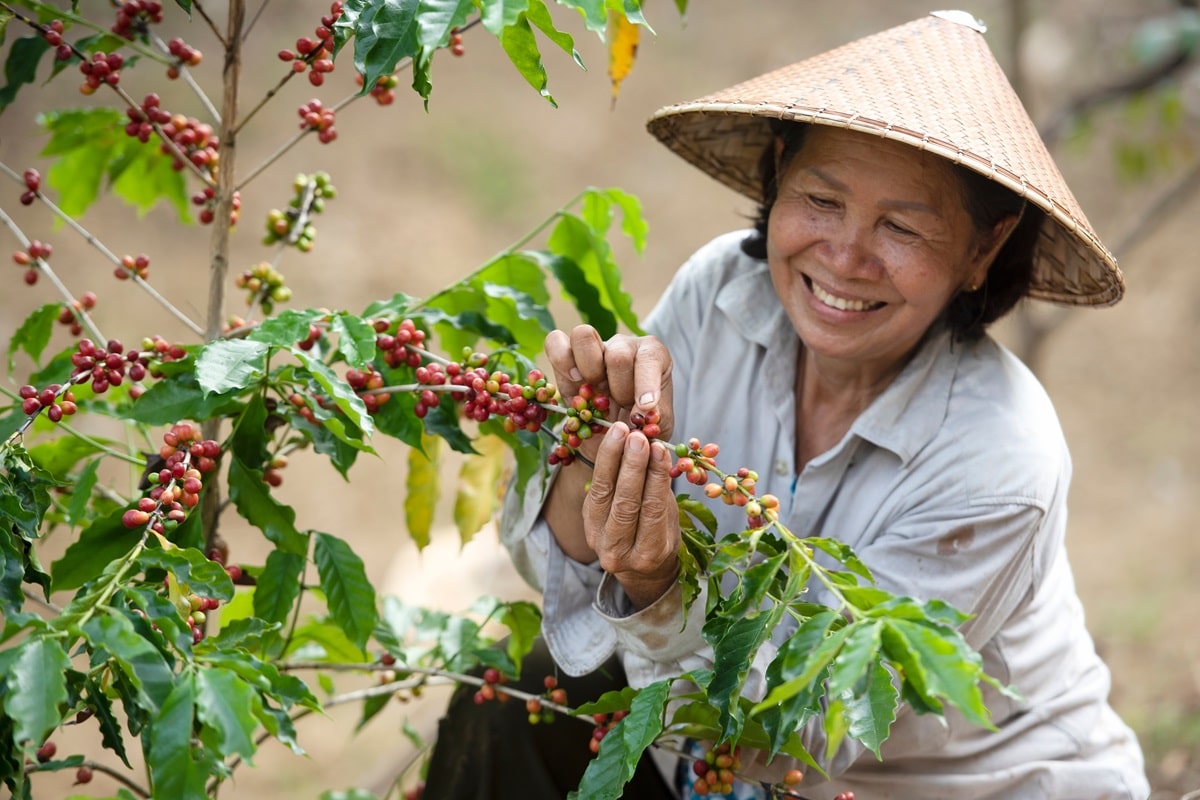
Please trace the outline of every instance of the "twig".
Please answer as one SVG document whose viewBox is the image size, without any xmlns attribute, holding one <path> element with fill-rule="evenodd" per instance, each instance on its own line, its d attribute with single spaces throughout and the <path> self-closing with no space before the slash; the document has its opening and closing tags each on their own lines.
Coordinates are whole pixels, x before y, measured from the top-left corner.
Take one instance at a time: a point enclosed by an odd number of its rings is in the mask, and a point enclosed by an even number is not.
<svg viewBox="0 0 1200 800">
<path fill-rule="evenodd" d="M 276 95 L 283 86 L 297 74 L 294 70 L 289 69 L 273 88 L 269 89 L 254 107 L 250 109 L 234 128 L 235 133 L 240 131 L 259 110 Z"/>
<path fill-rule="evenodd" d="M 134 781 L 122 772 L 108 765 L 85 759 L 80 766 L 86 766 L 95 772 L 99 772 L 107 775 L 122 784 L 137 796 L 149 799 L 151 795 L 150 791 Z M 30 772 L 46 771 L 41 765 L 30 768 Z"/>
<path fill-rule="evenodd" d="M 101 342 L 108 341 L 85 310 L 81 308 L 75 308 L 76 299 L 45 260 L 39 257 L 33 260 L 38 270 L 48 278 L 87 329 L 91 335 Z M 14 234 L 23 247 L 28 248 L 31 242 L 6 212 L 0 206 L 0 219 Z"/>
<path fill-rule="evenodd" d="M 184 81 L 198 98 L 218 126 L 221 122 L 220 114 L 208 96 L 194 79 L 190 71 L 185 64 L 179 63 L 176 68 Z M 169 47 L 155 34 L 151 34 L 151 41 L 164 52 L 170 55 Z"/>
<path fill-rule="evenodd" d="M 55 604 L 37 596 L 30 589 L 23 587 L 22 592 L 26 599 L 57 615 L 61 614 L 63 609 Z"/>
<path fill-rule="evenodd" d="M 112 263 L 127 273 L 130 279 L 164 308 L 198 336 L 204 336 L 204 330 L 162 295 L 152 286 L 133 271 L 125 267 L 117 256 L 113 253 L 94 235 L 72 217 L 61 210 L 58 206 L 39 190 L 35 194 L 53 213 L 84 238 L 86 242 L 94 247 Z M 23 183 L 23 178 L 1 161 L 0 170 L 16 181 Z M 103 337 L 97 337 L 104 341 Z"/>
<path fill-rule="evenodd" d="M 193 10 L 197 12 L 208 26 L 215 37 L 224 50 L 229 50 L 229 42 L 222 34 L 201 4 L 200 0 L 193 0 L 192 6 Z"/>
<path fill-rule="evenodd" d="M 253 28 L 269 4 L 271 0 L 263 0 L 263 1 L 256 12 L 243 31 L 243 43 L 251 32 Z"/>
</svg>

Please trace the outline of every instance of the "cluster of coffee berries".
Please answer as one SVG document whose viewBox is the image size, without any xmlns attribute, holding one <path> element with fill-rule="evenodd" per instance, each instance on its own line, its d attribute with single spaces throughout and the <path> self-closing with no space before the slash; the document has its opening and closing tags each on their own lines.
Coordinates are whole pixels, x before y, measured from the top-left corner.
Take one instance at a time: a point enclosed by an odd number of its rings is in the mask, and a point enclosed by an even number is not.
<svg viewBox="0 0 1200 800">
<path fill-rule="evenodd" d="M 175 80 L 179 77 L 181 68 L 185 66 L 193 67 L 197 66 L 202 62 L 203 54 L 197 49 L 189 45 L 181 37 L 174 37 L 168 43 L 168 52 L 175 60 L 167 69 L 167 79 Z"/>
<path fill-rule="evenodd" d="M 390 333 L 390 324 L 383 321 L 374 324 L 378 334 L 376 342 L 384 360 L 390 367 L 398 367 L 404 365 L 415 368 L 421 365 L 422 357 L 418 351 L 423 349 L 426 333 L 416 327 L 412 320 L 404 319 L 399 323 L 395 332 Z"/>
<path fill-rule="evenodd" d="M 601 421 L 611 406 L 611 399 L 606 395 L 597 393 L 591 385 L 585 383 L 580 386 L 577 392 L 566 405 L 566 417 L 560 431 L 561 443 L 552 449 L 547 461 L 552 465 L 559 464 L 566 466 L 572 463 L 579 447 L 594 434 L 603 432 Z"/>
<path fill-rule="evenodd" d="M 391 396 L 388 392 L 378 393 L 374 391 L 384 387 L 385 383 L 384 377 L 371 364 L 362 369 L 351 369 L 346 372 L 345 380 L 363 401 L 368 413 L 374 414 L 378 411 L 380 406 L 389 401 Z"/>
<path fill-rule="evenodd" d="M 148 495 L 139 499 L 137 506 L 126 511 L 122 518 L 123 526 L 132 529 L 147 527 L 160 534 L 186 520 L 187 509 L 195 507 L 199 501 L 203 475 L 215 469 L 221 446 L 215 441 L 203 439 L 200 429 L 195 423 L 183 422 L 174 425 L 164 435 L 159 455 L 163 460 L 163 466 L 156 471 L 147 472 L 146 479 L 152 485 Z"/>
<path fill-rule="evenodd" d="M 298 108 L 298 114 L 301 119 L 299 126 L 302 130 L 313 131 L 317 132 L 319 141 L 324 144 L 330 143 L 337 138 L 337 131 L 335 125 L 335 111 L 331 108 L 325 108 L 319 99 L 313 99 Z"/>
<path fill-rule="evenodd" d="M 12 256 L 14 262 L 17 266 L 26 268 L 23 277 L 25 283 L 31 286 L 37 283 L 39 272 L 35 262 L 48 260 L 52 253 L 53 249 L 51 245 L 33 239 L 26 250 L 15 251 Z"/>
<path fill-rule="evenodd" d="M 93 392 L 100 394 L 106 392 L 110 386 L 120 385 L 126 377 L 135 382 L 143 379 L 147 375 L 148 360 L 146 355 L 136 350 L 131 350 L 126 353 L 120 340 L 109 340 L 105 346 L 98 346 L 90 338 L 84 338 L 78 343 L 76 352 L 72 354 L 71 360 L 75 370 L 71 378 L 71 383 L 83 383 L 90 379 Z"/>
<path fill-rule="evenodd" d="M 23 178 L 26 187 L 26 191 L 21 194 L 20 199 L 21 204 L 28 206 L 32 204 L 37 198 L 37 193 L 40 187 L 41 176 L 38 170 L 31 168 L 24 171 Z"/>
<path fill-rule="evenodd" d="M 114 276 L 120 280 L 127 280 L 134 275 L 143 280 L 148 279 L 148 272 L 150 264 L 149 257 L 144 254 L 139 254 L 138 256 L 126 255 L 121 258 L 120 265 L 114 269 Z"/>
<path fill-rule="evenodd" d="M 313 86 L 321 86 L 324 81 L 324 75 L 335 70 L 332 55 L 335 48 L 333 29 L 336 22 L 343 12 L 343 0 L 336 0 L 331 5 L 329 14 L 321 18 L 321 24 L 315 28 L 315 38 L 302 37 L 297 40 L 295 51 L 287 49 L 279 51 L 278 57 L 285 62 L 291 62 L 293 71 L 299 73 L 310 69 L 309 80 Z"/>
<path fill-rule="evenodd" d="M 321 327 L 315 324 L 310 324 L 306 338 L 298 342 L 296 346 L 300 349 L 306 352 L 312 350 L 321 338 L 323 331 Z"/>
<path fill-rule="evenodd" d="M 465 51 L 462 34 L 458 28 L 454 28 L 451 32 L 449 40 L 450 50 L 454 56 L 460 56 L 464 55 Z"/>
<path fill-rule="evenodd" d="M 369 94 L 379 106 L 389 106 L 395 101 L 395 88 L 400 84 L 396 75 L 380 75 Z M 364 85 L 365 78 L 360 72 L 356 77 L 356 83 L 360 86 Z"/>
<path fill-rule="evenodd" d="M 617 710 L 610 714 L 598 713 L 593 715 L 593 721 L 595 725 L 589 744 L 590 751 L 594 754 L 598 753 L 601 742 L 613 727 L 629 714 L 624 710 Z"/>
<path fill-rule="evenodd" d="M 204 626 L 209 611 L 217 609 L 220 605 L 220 601 L 214 598 L 201 597 L 193 593 L 189 593 L 186 597 L 181 598 L 183 604 L 180 611 L 191 631 L 193 644 L 197 644 L 204 638 Z"/>
<path fill-rule="evenodd" d="M 318 172 L 311 175 L 298 174 L 293 183 L 293 195 L 285 212 L 274 208 L 267 214 L 266 233 L 262 243 L 270 245 L 280 241 L 292 244 L 303 253 L 312 250 L 316 234 L 316 228 L 306 220 L 309 215 L 323 212 L 326 200 L 336 198 L 336 189 L 331 182 L 330 176 L 324 172 Z M 303 217 L 303 227 L 296 231 L 296 226 Z"/>
<path fill-rule="evenodd" d="M 286 468 L 289 462 L 287 456 L 282 454 L 275 454 L 269 461 L 263 473 L 263 481 L 273 487 L 277 487 L 283 484 L 283 477 L 282 470 Z"/>
<path fill-rule="evenodd" d="M 632 428 L 639 430 L 648 438 L 658 438 L 662 433 L 660 425 L 662 415 L 656 410 L 646 414 L 639 412 L 631 412 L 629 419 L 629 423 Z"/>
<path fill-rule="evenodd" d="M 735 772 L 741 768 L 740 755 L 740 748 L 733 748 L 727 743 L 708 749 L 705 753 L 703 760 L 695 760 L 691 766 L 696 777 L 692 787 L 695 794 L 699 796 L 729 794 L 733 792 L 733 783 L 735 779 Z"/>
<path fill-rule="evenodd" d="M 504 702 L 510 699 L 508 693 L 499 688 L 507 683 L 507 677 L 494 667 L 489 667 L 484 670 L 483 677 L 483 683 L 475 693 L 473 697 L 475 704 L 479 705 L 494 700 Z"/>
<path fill-rule="evenodd" d="M 544 706 L 542 698 L 536 697 L 526 699 L 526 710 L 528 714 L 528 720 L 530 724 L 549 723 L 553 721 L 554 715 L 552 710 Z M 566 706 L 568 702 L 568 695 L 566 689 L 559 687 L 556 677 L 547 674 L 543 680 L 545 691 L 542 697 L 560 706 Z"/>
<path fill-rule="evenodd" d="M 124 64 L 124 59 L 122 55 L 116 52 L 107 54 L 98 51 L 93 53 L 90 61 L 84 59 L 80 64 L 80 71 L 85 77 L 85 81 L 80 87 L 80 92 L 86 95 L 93 94 L 103 83 L 114 87 L 118 85 L 120 78 L 120 70 Z"/>
<path fill-rule="evenodd" d="M 43 764 L 52 760 L 57 752 L 57 745 L 53 741 L 47 740 L 36 752 L 35 756 L 38 762 Z"/>
<path fill-rule="evenodd" d="M 142 351 L 162 362 L 169 362 L 181 360 L 186 357 L 187 351 L 182 345 L 172 344 L 160 336 L 156 335 L 142 339 Z"/>
<path fill-rule="evenodd" d="M 192 203 L 202 207 L 197 219 L 202 224 L 211 224 L 215 218 L 215 188 L 207 186 L 192 196 Z M 236 226 L 240 214 L 241 200 L 239 191 L 233 191 L 232 202 L 230 217 L 230 225 Z M 215 161 L 212 166 L 215 170 Z"/>
<path fill-rule="evenodd" d="M 48 418 L 53 422 L 59 422 L 65 416 L 73 415 L 77 410 L 74 395 L 69 389 L 59 384 L 51 384 L 40 391 L 32 385 L 21 386 L 18 391 L 19 396 L 22 400 L 22 411 L 27 415 L 37 414 L 44 408 Z"/>
<path fill-rule="evenodd" d="M 64 304 L 57 319 L 59 323 L 69 328 L 71 335 L 78 336 L 82 334 L 82 314 L 93 309 L 98 301 L 95 293 L 87 291 L 77 299 L 73 299 L 70 304 Z"/>
<path fill-rule="evenodd" d="M 692 438 L 685 444 L 678 444 L 675 448 L 675 453 L 678 459 L 669 472 L 672 479 L 684 476 L 691 483 L 702 486 L 707 483 L 708 475 L 708 470 L 715 468 L 715 458 L 719 451 L 719 446 L 714 443 L 710 443 L 702 445 L 698 439 Z"/>
<path fill-rule="evenodd" d="M 162 23 L 162 4 L 156 0 L 125 0 L 117 9 L 115 22 L 111 29 L 114 34 L 131 41 L 147 33 L 149 24 Z"/>
<path fill-rule="evenodd" d="M 69 61 L 74 54 L 72 47 L 63 40 L 64 25 L 61 19 L 53 19 L 48 23 L 38 28 L 40 35 L 50 46 L 55 48 L 55 58 L 59 61 Z"/>
<path fill-rule="evenodd" d="M 285 284 L 284 276 L 269 263 L 264 261 L 241 273 L 235 280 L 236 287 L 246 291 L 246 306 L 260 305 L 265 313 L 272 314 L 275 304 L 291 300 L 292 292 Z"/>
</svg>

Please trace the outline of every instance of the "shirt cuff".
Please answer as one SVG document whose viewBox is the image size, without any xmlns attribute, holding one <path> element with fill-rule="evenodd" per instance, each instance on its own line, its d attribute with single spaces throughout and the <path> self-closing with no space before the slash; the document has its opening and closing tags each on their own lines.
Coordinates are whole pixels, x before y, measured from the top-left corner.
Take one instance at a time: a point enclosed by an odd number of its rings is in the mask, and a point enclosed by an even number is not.
<svg viewBox="0 0 1200 800">
<path fill-rule="evenodd" d="M 626 652 L 655 663 L 679 663 L 706 647 L 702 634 L 705 616 L 707 586 L 702 581 L 699 593 L 685 613 L 681 585 L 677 581 L 655 602 L 640 610 L 635 610 L 616 578 L 606 573 L 599 584 L 594 605 L 595 613 L 614 631 L 617 647 Z"/>
</svg>

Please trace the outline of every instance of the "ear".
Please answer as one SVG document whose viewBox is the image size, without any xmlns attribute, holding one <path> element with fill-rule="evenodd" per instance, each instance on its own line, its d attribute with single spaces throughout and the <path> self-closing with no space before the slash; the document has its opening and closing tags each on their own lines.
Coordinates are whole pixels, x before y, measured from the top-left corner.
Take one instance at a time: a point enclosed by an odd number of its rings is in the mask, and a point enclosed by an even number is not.
<svg viewBox="0 0 1200 800">
<path fill-rule="evenodd" d="M 1019 215 L 1008 215 L 997 222 L 993 228 L 988 234 L 980 236 L 976 244 L 974 256 L 966 285 L 969 291 L 973 291 L 983 284 L 996 257 L 1017 225 L 1020 219 Z"/>
</svg>

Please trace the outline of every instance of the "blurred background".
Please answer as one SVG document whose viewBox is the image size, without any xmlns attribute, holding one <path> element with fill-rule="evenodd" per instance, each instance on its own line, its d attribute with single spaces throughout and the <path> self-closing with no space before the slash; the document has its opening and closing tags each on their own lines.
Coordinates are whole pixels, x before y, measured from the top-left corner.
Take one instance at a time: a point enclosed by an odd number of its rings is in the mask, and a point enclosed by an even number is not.
<svg viewBox="0 0 1200 800">
<path fill-rule="evenodd" d="M 1113 309 L 1065 311 L 1030 307 L 1003 323 L 996 333 L 1035 368 L 1058 408 L 1075 461 L 1069 548 L 1092 634 L 1113 672 L 1112 702 L 1142 737 L 1156 798 L 1174 798 L 1200 786 L 1200 508 L 1196 497 L 1200 474 L 1200 271 L 1196 267 L 1196 142 L 1200 127 L 1200 74 L 1190 52 L 1200 31 L 1193 3 L 1170 0 L 964 0 L 958 5 L 988 23 L 990 45 L 1022 94 L 1097 233 L 1119 257 L 1129 285 L 1126 299 Z M 479 29 L 467 32 L 463 57 L 437 54 L 428 113 L 402 77 L 393 106 L 360 99 L 337 114 L 338 140 L 324 146 L 309 136 L 245 187 L 231 265 L 234 274 L 271 255 L 260 243 L 266 211 L 285 206 L 295 172 L 328 171 L 340 193 L 316 220 L 319 237 L 311 254 L 289 253 L 279 265 L 294 293 L 293 307 L 361 308 L 400 291 L 420 297 L 460 277 L 531 230 L 588 185 L 620 187 L 641 198 L 650 229 L 648 250 L 640 258 L 624 243 L 616 248 L 637 313 L 647 313 L 679 264 L 711 236 L 746 224 L 751 206 L 667 151 L 645 132 L 644 122 L 658 107 L 696 97 L 939 8 L 911 0 L 692 0 L 684 20 L 669 0 L 649 0 L 645 11 L 657 35 L 643 35 L 635 67 L 614 105 L 606 73 L 607 53 L 571 11 L 554 8 L 560 26 L 574 35 L 587 71 L 542 40 L 556 109 L 521 80 L 493 39 Z M 360 459 L 347 483 L 321 458 L 294 458 L 278 496 L 297 508 L 300 527 L 333 532 L 352 543 L 379 588 L 413 602 L 459 611 L 481 594 L 533 599 L 488 530 L 462 548 L 446 508 L 433 544 L 420 555 L 405 533 L 397 486 L 404 479 L 404 448 L 382 441 L 379 459 Z M 431 735 L 445 695 L 433 695 L 414 703 L 396 704 L 355 734 L 356 711 L 345 707 L 299 724 L 305 759 L 270 743 L 221 795 L 226 798 L 316 797 L 323 789 L 382 788 L 416 753 L 401 725 Z M 116 253 L 148 253 L 153 284 L 196 319 L 205 319 L 208 228 L 181 228 L 165 205 L 142 217 L 118 202 L 101 202 L 82 221 Z M 54 263 L 75 292 L 97 291 L 96 322 L 128 342 L 153 334 L 190 342 L 188 331 L 125 284 L 78 238 L 56 229 L 44 210 L 17 206 L 15 185 L 5 190 L 4 207 L 30 236 L 54 243 Z M 274 54 L 311 30 L 329 6 L 319 0 L 267 2 L 252 31 L 241 92 L 244 107 L 257 102 L 287 70 Z M 316 96 L 329 105 L 356 90 L 348 60 L 317 91 L 302 79 L 290 81 L 244 130 L 236 148 L 241 175 L 263 162 L 298 129 L 297 107 Z M 49 163 L 38 155 L 46 140 L 33 118 L 42 109 L 98 103 L 76 92 L 77 74 L 26 90 L 0 118 L 0 160 L 17 171 Z M 8 338 L 31 308 L 55 299 L 49 286 L 24 287 L 15 269 L 0 285 L 0 336 Z M 201 108 L 187 88 L 130 72 L 125 84 L 135 98 L 157 89 L 168 108 L 201 117 Z M 214 98 L 221 91 L 217 44 L 198 21 L 181 33 L 209 56 L 194 77 Z M 257 532 L 226 529 L 234 558 L 252 561 L 265 551 Z M 223 26 L 223 4 L 203 4 Z M 92 793 L 116 790 L 97 775 Z M 46 781 L 47 798 L 71 793 Z M 170 3 L 166 31 L 182 22 Z M 10 232 L 0 230 L 0 245 L 16 248 Z M 12 385 L 24 382 L 20 361 Z M 235 293 L 227 310 L 242 311 Z M 452 464 L 442 482 L 452 487 Z"/>
</svg>

